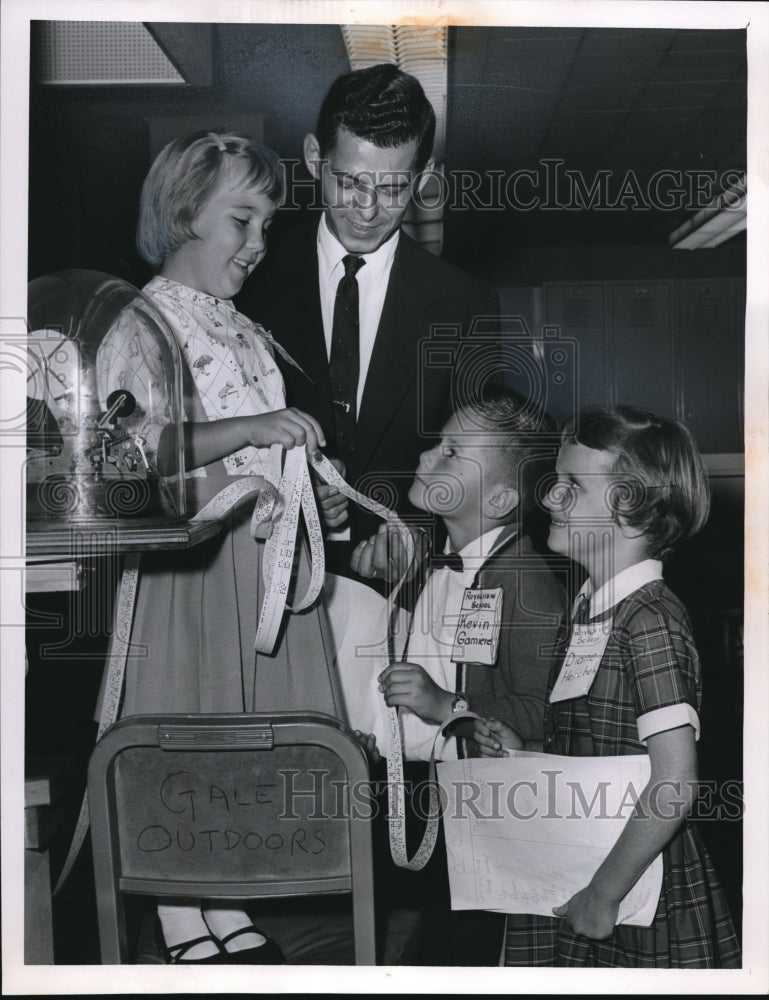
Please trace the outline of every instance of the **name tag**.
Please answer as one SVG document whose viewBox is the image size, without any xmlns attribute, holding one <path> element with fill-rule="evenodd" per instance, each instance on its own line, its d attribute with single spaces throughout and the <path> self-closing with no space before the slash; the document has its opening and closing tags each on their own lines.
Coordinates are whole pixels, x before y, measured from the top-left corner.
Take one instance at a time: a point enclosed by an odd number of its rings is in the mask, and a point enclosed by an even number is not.
<svg viewBox="0 0 769 1000">
<path fill-rule="evenodd" d="M 584 696 L 590 689 L 602 659 L 611 632 L 612 622 L 606 621 L 596 624 L 574 625 L 570 644 L 565 656 L 558 678 L 549 696 L 549 701 L 552 703 Z"/>
<path fill-rule="evenodd" d="M 503 588 L 483 589 L 465 588 L 452 648 L 451 661 L 457 663 L 476 663 L 490 666 L 495 664 L 497 655 L 502 614 Z"/>
</svg>

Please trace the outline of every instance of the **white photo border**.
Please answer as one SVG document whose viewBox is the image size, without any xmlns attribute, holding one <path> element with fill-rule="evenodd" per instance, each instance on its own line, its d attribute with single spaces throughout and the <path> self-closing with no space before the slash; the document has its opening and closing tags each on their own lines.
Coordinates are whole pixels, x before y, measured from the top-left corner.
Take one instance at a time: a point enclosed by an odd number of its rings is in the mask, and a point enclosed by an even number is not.
<svg viewBox="0 0 769 1000">
<path fill-rule="evenodd" d="M 2 752 L 3 993 L 33 995 L 207 992 L 381 993 L 620 993 L 764 994 L 769 988 L 769 910 L 769 813 L 767 771 L 769 764 L 769 624 L 769 487 L 767 453 L 769 395 L 769 7 L 761 3 L 687 2 L 605 2 L 601 0 L 525 3 L 505 0 L 477 3 L 466 0 L 349 0 L 266 0 L 249 4 L 234 0 L 67 0 L 3 0 L 0 12 L 0 351 L 3 355 L 0 421 L 24 410 L 24 371 L 16 355 L 4 355 L 4 346 L 26 330 L 29 40 L 31 20 L 112 20 L 299 23 L 394 23 L 540 26 L 747 29 L 748 65 L 748 200 L 746 344 L 746 411 L 745 800 L 745 857 L 742 971 L 565 970 L 314 967 L 259 968 L 132 966 L 23 966 L 23 760 L 24 624 L 21 600 L 23 543 L 20 477 L 23 473 L 24 448 L 5 441 L 0 449 L 2 500 L 0 528 L 0 638 L 3 667 L 0 677 Z"/>
</svg>

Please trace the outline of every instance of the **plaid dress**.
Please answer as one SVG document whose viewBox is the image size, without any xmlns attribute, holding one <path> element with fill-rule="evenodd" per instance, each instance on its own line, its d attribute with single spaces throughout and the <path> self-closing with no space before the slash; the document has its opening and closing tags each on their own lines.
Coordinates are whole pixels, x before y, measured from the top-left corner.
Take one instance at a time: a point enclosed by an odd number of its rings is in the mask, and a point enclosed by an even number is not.
<svg viewBox="0 0 769 1000">
<path fill-rule="evenodd" d="M 546 705 L 544 750 L 551 753 L 578 756 L 633 755 L 647 752 L 638 735 L 637 718 L 657 710 L 685 704 L 698 711 L 700 700 L 700 666 L 686 610 L 661 579 L 643 585 L 605 614 L 614 618 L 611 634 L 590 691 L 585 696 Z M 656 967 L 661 968 L 740 968 L 740 950 L 723 893 L 698 832 L 686 822 L 663 853 L 664 874 L 660 899 L 653 923 L 649 928 L 618 925 L 610 938 L 598 942 L 572 933 L 563 919 L 529 915 L 508 915 L 503 964 L 510 966 Z M 569 638 L 567 626 L 563 628 L 550 676 L 550 689 L 558 676 Z"/>
</svg>

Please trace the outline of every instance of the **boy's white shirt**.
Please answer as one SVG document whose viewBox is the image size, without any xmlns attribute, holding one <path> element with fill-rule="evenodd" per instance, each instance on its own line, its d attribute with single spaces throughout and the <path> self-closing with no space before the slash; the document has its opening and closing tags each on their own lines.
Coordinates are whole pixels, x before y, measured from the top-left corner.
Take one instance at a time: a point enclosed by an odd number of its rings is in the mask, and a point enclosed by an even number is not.
<svg viewBox="0 0 769 1000">
<path fill-rule="evenodd" d="M 590 607 L 589 618 L 593 619 L 611 610 L 627 597 L 646 584 L 663 578 L 662 561 L 647 559 L 632 565 L 614 576 L 593 593 L 591 579 L 586 580 L 573 603 L 572 614 L 576 611 L 578 603 L 583 595 L 588 598 Z M 686 703 L 680 703 L 647 712 L 636 719 L 640 739 L 644 744 L 650 736 L 688 724 L 694 728 L 696 740 L 700 735 L 700 726 L 698 714 L 694 708 Z"/>
<path fill-rule="evenodd" d="M 445 690 L 455 691 L 456 665 L 450 658 L 465 589 L 471 586 L 478 571 L 493 553 L 495 544 L 505 525 L 491 529 L 466 545 L 458 552 L 463 561 L 462 573 L 446 568 L 438 569 L 429 576 L 418 598 L 414 612 L 406 660 L 421 665 L 436 683 Z M 401 711 L 404 757 L 408 760 L 429 760 L 434 744 L 436 759 L 457 760 L 456 738 L 439 736 L 436 742 L 437 724 L 427 723 L 404 707 Z M 447 542 L 446 553 L 450 550 Z"/>
</svg>

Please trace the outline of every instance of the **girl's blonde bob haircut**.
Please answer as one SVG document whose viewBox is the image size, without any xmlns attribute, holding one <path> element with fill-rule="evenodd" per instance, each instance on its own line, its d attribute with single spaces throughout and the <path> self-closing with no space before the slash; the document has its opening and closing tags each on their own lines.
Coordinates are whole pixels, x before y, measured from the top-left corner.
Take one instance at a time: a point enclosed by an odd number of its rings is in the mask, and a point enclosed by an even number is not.
<svg viewBox="0 0 769 1000">
<path fill-rule="evenodd" d="M 707 521 L 710 505 L 709 479 L 697 445 L 689 429 L 683 424 L 660 417 L 644 409 L 626 406 L 619 406 L 610 409 L 596 408 L 584 411 L 562 429 L 562 443 L 573 443 L 608 452 L 614 456 L 612 471 L 617 478 L 610 491 L 608 502 L 616 517 L 645 536 L 650 558 L 664 559 L 670 555 L 677 544 L 699 531 Z"/>
<path fill-rule="evenodd" d="M 284 172 L 277 154 L 269 148 L 253 143 L 248 137 L 234 133 L 201 132 L 174 139 L 162 149 L 154 161 L 142 187 L 137 235 L 137 247 L 142 257 L 155 268 L 160 268 L 169 252 L 186 241 L 197 238 L 192 225 L 213 192 L 222 170 L 241 169 L 243 186 L 253 186 L 277 204 L 282 200 L 284 189 Z"/>
</svg>

